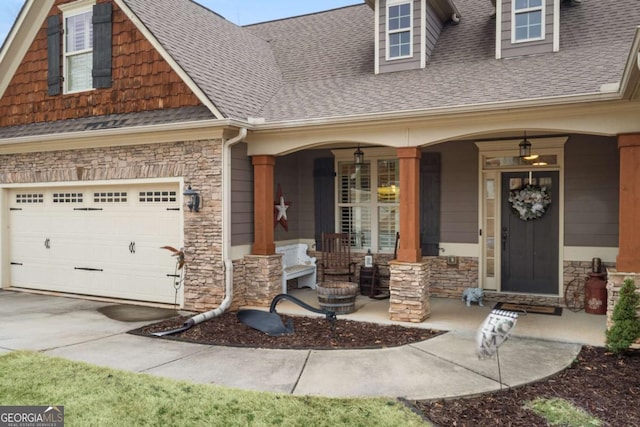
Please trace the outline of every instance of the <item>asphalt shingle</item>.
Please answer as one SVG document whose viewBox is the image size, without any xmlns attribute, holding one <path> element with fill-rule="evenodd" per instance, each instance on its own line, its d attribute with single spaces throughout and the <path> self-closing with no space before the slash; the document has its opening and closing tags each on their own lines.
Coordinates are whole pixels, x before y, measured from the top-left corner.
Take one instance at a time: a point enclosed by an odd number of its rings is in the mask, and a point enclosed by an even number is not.
<svg viewBox="0 0 640 427">
<path fill-rule="evenodd" d="M 116 114 L 49 122 L 43 122 L 34 124 L 0 128 L 0 140 L 4 139 L 43 135 L 47 135 L 122 128 L 130 128 L 140 126 L 148 126 L 152 125 L 209 120 L 216 119 L 209 109 L 203 106 L 197 107 L 188 107 L 123 114 Z"/>
<path fill-rule="evenodd" d="M 366 4 L 243 27 L 239 27 L 213 12 L 189 0 L 123 0 L 159 42 L 224 116 L 244 120 L 250 117 L 262 117 L 269 121 L 286 121 L 340 117 L 364 114 L 461 107 L 493 103 L 597 93 L 603 84 L 620 82 L 636 26 L 640 24 L 640 8 L 637 0 L 583 0 L 581 4 L 563 1 L 561 10 L 560 52 L 495 60 L 495 18 L 491 2 L 482 0 L 454 0 L 463 20 L 458 25 L 446 24 L 425 69 L 379 74 L 374 74 L 374 11 Z M 46 124 L 29 130 L 19 127 L 3 129 L 0 138 L 29 134 L 56 133 L 76 128 L 74 123 L 69 126 Z M 155 112 L 160 123 L 181 119 L 171 113 L 163 114 Z M 120 122 L 128 125 L 145 122 L 139 119 Z M 204 117 L 200 110 L 194 117 Z"/>
<path fill-rule="evenodd" d="M 373 68 L 372 32 L 364 29 L 373 27 L 374 13 L 365 5 L 310 16 L 247 27 L 263 38 L 271 38 L 275 55 L 283 70 L 285 84 L 261 111 L 261 116 L 271 121 L 299 120 L 363 114 L 466 106 L 490 103 L 597 93 L 603 84 L 619 82 L 628 56 L 635 28 L 640 22 L 640 9 L 636 0 L 584 0 L 580 5 L 563 3 L 561 14 L 561 52 L 495 60 L 495 18 L 490 1 L 456 0 L 456 4 L 462 16 L 461 24 L 445 26 L 426 69 L 374 75 Z M 306 51 L 298 57 L 290 53 L 291 45 L 282 50 L 278 37 L 289 41 L 294 33 L 302 46 L 312 45 L 305 37 L 315 37 L 315 33 L 335 35 L 335 41 L 322 47 L 331 51 L 322 55 Z M 349 32 L 336 24 L 346 17 L 364 30 Z M 313 70 L 304 75 L 286 71 L 306 66 L 311 60 Z M 302 21 L 315 31 L 297 32 Z"/>
<path fill-rule="evenodd" d="M 209 10 L 189 0 L 124 0 L 125 2 L 181 67 L 185 70 L 197 85 L 226 117 L 245 119 L 255 115 L 282 85 L 281 73 L 268 42 L 237 26 Z"/>
</svg>

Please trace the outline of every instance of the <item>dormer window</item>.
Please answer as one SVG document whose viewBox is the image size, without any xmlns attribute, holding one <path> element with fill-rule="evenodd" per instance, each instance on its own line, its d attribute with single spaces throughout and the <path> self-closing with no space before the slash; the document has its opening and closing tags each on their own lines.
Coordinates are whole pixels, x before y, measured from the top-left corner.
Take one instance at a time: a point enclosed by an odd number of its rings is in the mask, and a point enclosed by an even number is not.
<svg viewBox="0 0 640 427">
<path fill-rule="evenodd" d="M 412 2 L 396 0 L 389 0 L 387 6 L 387 59 L 396 59 L 412 57 L 412 33 L 413 29 L 412 6 Z"/>
<path fill-rule="evenodd" d="M 543 0 L 512 0 L 512 43 L 524 42 L 544 39 L 544 21 L 545 13 Z"/>
<path fill-rule="evenodd" d="M 64 14 L 64 71 L 65 93 L 76 92 L 93 89 L 92 73 L 93 61 L 93 28 L 92 21 L 93 13 L 92 4 L 79 9 L 75 9 Z"/>
</svg>

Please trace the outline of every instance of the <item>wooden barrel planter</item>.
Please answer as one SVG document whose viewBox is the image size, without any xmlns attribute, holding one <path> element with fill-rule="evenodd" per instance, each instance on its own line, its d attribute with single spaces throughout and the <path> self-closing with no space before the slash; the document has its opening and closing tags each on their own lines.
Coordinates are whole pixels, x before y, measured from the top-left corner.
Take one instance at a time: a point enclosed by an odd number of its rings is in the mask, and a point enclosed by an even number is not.
<svg viewBox="0 0 640 427">
<path fill-rule="evenodd" d="M 321 308 L 335 312 L 337 314 L 348 314 L 355 311 L 355 303 L 358 286 L 356 283 L 348 282 L 325 282 L 317 286 L 317 291 L 319 303 Z"/>
</svg>

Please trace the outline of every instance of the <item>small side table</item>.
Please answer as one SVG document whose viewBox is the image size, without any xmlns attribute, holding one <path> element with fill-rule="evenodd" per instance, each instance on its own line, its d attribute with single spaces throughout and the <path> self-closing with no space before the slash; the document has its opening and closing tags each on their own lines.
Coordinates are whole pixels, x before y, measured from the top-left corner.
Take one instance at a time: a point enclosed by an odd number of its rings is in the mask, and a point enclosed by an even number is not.
<svg viewBox="0 0 640 427">
<path fill-rule="evenodd" d="M 375 295 L 376 289 L 379 285 L 378 268 L 376 264 L 371 267 L 360 266 L 359 281 L 360 291 L 361 295 L 367 295 L 372 298 Z"/>
</svg>

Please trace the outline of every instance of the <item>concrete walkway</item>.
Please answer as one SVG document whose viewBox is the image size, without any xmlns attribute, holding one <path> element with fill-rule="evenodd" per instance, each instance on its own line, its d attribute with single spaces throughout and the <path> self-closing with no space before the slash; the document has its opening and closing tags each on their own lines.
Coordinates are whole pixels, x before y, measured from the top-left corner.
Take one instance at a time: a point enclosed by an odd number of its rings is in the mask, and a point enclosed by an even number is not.
<svg viewBox="0 0 640 427">
<path fill-rule="evenodd" d="M 394 348 L 365 350 L 275 350 L 210 346 L 129 335 L 127 331 L 153 322 L 124 322 L 108 318 L 96 310 L 112 304 L 59 297 L 0 291 L 0 354 L 15 350 L 35 350 L 50 355 L 120 369 L 201 383 L 209 383 L 238 388 L 291 394 L 337 397 L 404 397 L 408 399 L 427 399 L 471 395 L 500 389 L 497 360 L 478 360 L 475 354 L 475 333 L 468 331 L 452 331 L 424 342 Z M 503 387 L 514 386 L 542 379 L 561 370 L 571 363 L 580 350 L 580 344 L 516 337 L 512 337 L 499 348 Z"/>
</svg>

